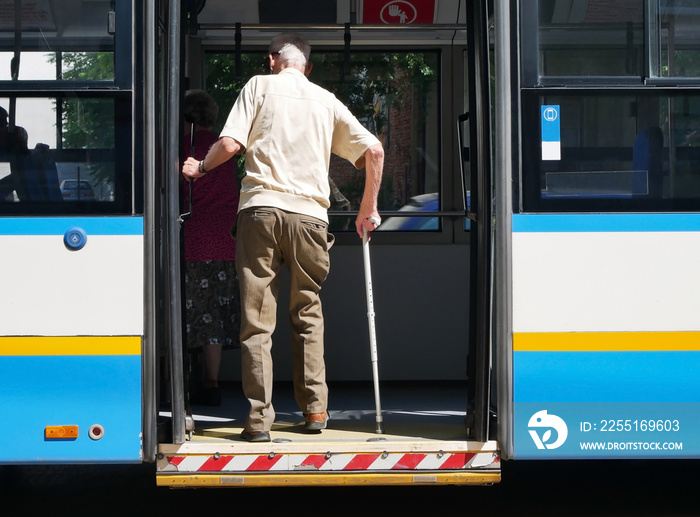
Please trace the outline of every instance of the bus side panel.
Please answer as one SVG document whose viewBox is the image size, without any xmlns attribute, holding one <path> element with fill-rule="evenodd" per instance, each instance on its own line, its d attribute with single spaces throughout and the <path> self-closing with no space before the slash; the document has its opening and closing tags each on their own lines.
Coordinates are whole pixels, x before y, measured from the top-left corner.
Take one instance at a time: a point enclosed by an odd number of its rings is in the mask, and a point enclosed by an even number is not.
<svg viewBox="0 0 700 517">
<path fill-rule="evenodd" d="M 143 223 L 142 217 L 26 218 L 0 218 L 0 264 L 2 271 L 4 297 L 0 297 L 0 313 L 4 316 L 0 325 L 0 335 L 141 335 L 143 331 Z M 76 230 L 84 232 L 84 246 L 79 249 L 72 249 L 64 243 L 70 233 Z"/>
<path fill-rule="evenodd" d="M 514 457 L 530 459 L 600 458 L 700 457 L 700 380 L 696 374 L 700 369 L 700 269 L 696 264 L 700 251 L 700 214 L 553 214 L 549 215 L 516 215 L 513 219 L 513 329 Z"/>
<path fill-rule="evenodd" d="M 0 400 L 5 421 L 4 442 L 11 445 L 0 450 L 0 463 L 93 462 L 120 462 L 139 461 L 141 457 L 141 362 L 140 357 L 141 337 L 134 337 L 120 345 L 124 353 L 119 355 L 105 354 L 71 355 L 70 338 L 63 338 L 68 346 L 55 345 L 56 355 L 26 355 L 33 348 L 44 351 L 52 345 L 53 338 L 37 337 L 27 339 L 22 345 L 23 355 L 8 355 L 8 344 L 0 337 L 0 348 L 4 349 L 0 361 L 0 375 L 3 387 Z M 96 350 L 110 345 L 110 337 L 95 337 L 86 345 Z"/>
<path fill-rule="evenodd" d="M 0 263 L 3 273 L 3 295 L 0 299 L 0 403 L 5 421 L 5 446 L 0 453 L 0 463 L 138 462 L 141 458 L 143 302 L 143 219 L 139 217 L 82 217 L 28 218 L 0 218 Z"/>
</svg>

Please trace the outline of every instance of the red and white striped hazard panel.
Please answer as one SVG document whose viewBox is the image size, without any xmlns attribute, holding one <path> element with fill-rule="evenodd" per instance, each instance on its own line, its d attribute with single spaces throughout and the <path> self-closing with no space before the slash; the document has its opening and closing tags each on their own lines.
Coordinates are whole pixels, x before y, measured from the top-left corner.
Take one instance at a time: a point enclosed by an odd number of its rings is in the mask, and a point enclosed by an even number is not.
<svg viewBox="0 0 700 517">
<path fill-rule="evenodd" d="M 336 471 L 408 470 L 454 470 L 497 466 L 499 459 L 494 453 L 385 453 L 343 454 L 317 454 L 303 455 L 299 454 L 239 455 L 184 455 L 168 456 L 168 463 L 181 472 L 249 472 L 303 470 Z"/>
</svg>

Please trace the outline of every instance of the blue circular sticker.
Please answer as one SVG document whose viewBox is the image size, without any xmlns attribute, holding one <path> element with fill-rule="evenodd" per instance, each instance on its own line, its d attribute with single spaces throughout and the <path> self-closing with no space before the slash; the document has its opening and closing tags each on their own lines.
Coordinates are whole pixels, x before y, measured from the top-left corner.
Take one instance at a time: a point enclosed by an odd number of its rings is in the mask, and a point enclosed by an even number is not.
<svg viewBox="0 0 700 517">
<path fill-rule="evenodd" d="M 67 248 L 70 250 L 76 251 L 82 249 L 86 243 L 87 237 L 85 232 L 80 228 L 75 227 L 67 230 L 64 235 L 64 242 Z"/>
</svg>

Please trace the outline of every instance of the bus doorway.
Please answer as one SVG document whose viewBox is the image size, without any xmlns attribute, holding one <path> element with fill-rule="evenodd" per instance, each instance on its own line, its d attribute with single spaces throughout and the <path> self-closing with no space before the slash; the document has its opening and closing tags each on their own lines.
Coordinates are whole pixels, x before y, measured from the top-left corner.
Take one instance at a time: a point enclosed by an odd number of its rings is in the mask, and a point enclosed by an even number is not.
<svg viewBox="0 0 700 517">
<path fill-rule="evenodd" d="M 500 459 L 490 416 L 490 236 L 488 8 L 466 2 L 317 2 L 295 9 L 295 2 L 225 3 L 210 0 L 183 14 L 181 32 L 187 34 L 179 63 L 183 70 L 167 90 L 179 100 L 188 87 L 207 90 L 220 105 L 219 131 L 241 87 L 253 75 L 266 72 L 267 45 L 274 34 L 294 30 L 311 42 L 314 67 L 309 79 L 334 92 L 382 142 L 386 155 L 379 209 L 384 223 L 373 235 L 371 251 L 381 399 L 385 433 L 376 433 L 361 242 L 353 231 L 364 175 L 341 161 L 331 160 L 330 177 L 338 195 L 328 214 L 336 241 L 331 251 L 331 273 L 323 288 L 327 374 L 330 391 L 330 424 L 320 435 L 303 435 L 303 416 L 290 395 L 291 373 L 288 278 L 281 278 L 277 325 L 273 338 L 276 419 L 270 443 L 250 444 L 240 438 L 248 405 L 240 390 L 240 352 L 235 346 L 223 352 L 219 383 L 226 388 L 220 406 L 208 407 L 188 403 L 184 346 L 171 349 L 173 439 L 159 445 L 157 480 L 160 485 L 403 484 L 422 482 L 453 484 L 486 484 L 500 480 Z M 170 322 L 174 345 L 183 328 L 181 315 Z M 171 208 L 169 217 L 188 211 L 181 196 L 181 206 Z M 171 191 L 180 186 L 172 179 Z"/>
</svg>

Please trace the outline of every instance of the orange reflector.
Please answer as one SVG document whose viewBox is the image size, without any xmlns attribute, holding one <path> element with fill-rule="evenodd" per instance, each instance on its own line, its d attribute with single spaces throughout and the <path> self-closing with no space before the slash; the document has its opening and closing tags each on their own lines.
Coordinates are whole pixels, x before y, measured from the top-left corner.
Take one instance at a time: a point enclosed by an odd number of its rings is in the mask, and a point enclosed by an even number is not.
<svg viewBox="0 0 700 517">
<path fill-rule="evenodd" d="M 78 437 L 78 425 L 61 425 L 59 426 L 46 426 L 45 431 L 45 439 L 72 439 Z"/>
</svg>

